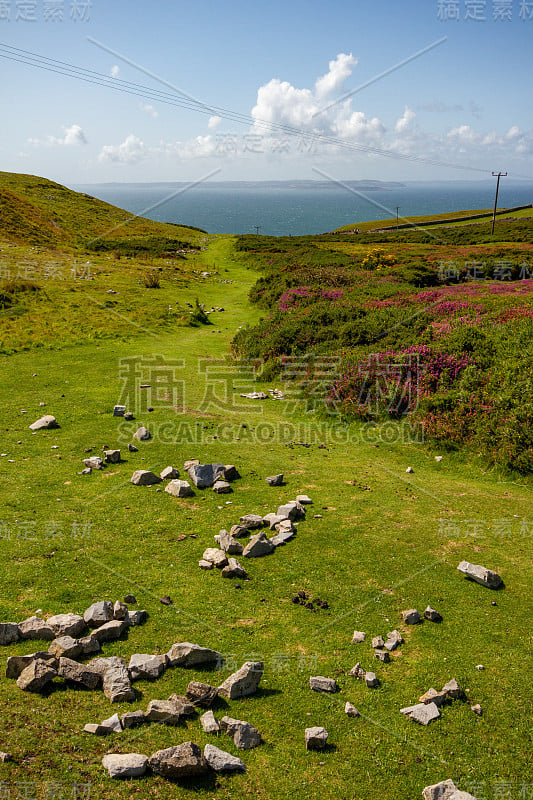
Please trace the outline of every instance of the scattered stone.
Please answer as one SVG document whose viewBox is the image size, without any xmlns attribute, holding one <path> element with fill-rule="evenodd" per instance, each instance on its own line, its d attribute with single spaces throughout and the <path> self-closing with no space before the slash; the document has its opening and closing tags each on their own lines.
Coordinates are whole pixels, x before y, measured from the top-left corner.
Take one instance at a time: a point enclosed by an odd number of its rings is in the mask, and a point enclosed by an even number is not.
<svg viewBox="0 0 533 800">
<path fill-rule="evenodd" d="M 143 426 L 141 426 L 134 434 L 134 438 L 140 441 L 148 440 L 152 437 L 151 436 L 150 432 Z"/>
<path fill-rule="evenodd" d="M 84 726 L 84 732 L 95 735 L 104 736 L 110 735 L 113 731 L 109 728 L 99 724 L 89 723 Z"/>
<path fill-rule="evenodd" d="M 480 704 L 475 704 L 477 705 L 471 706 L 471 709 L 476 715 L 481 716 L 483 712 Z"/>
<path fill-rule="evenodd" d="M 137 602 L 136 597 L 132 594 L 126 594 L 124 598 L 124 603 L 129 604 L 136 604 Z"/>
<path fill-rule="evenodd" d="M 251 558 L 261 557 L 272 553 L 275 549 L 275 547 L 262 530 L 261 532 L 252 537 L 244 549 L 242 554 L 244 557 Z"/>
<path fill-rule="evenodd" d="M 36 616 L 32 616 L 18 624 L 18 630 L 19 638 L 25 640 L 53 640 L 55 636 L 54 632 L 50 625 L 44 620 Z M 0 634 L 0 642 L 1 640 L 1 632 Z"/>
<path fill-rule="evenodd" d="M 372 648 L 382 648 L 384 645 L 384 641 L 382 636 L 377 636 L 372 639 Z"/>
<path fill-rule="evenodd" d="M 120 719 L 124 730 L 138 727 L 146 723 L 147 721 L 145 714 L 142 710 L 136 710 L 138 711 L 128 712 L 122 715 Z"/>
<path fill-rule="evenodd" d="M 321 692 L 325 692 L 336 693 L 339 689 L 339 688 L 335 680 L 321 676 L 315 676 L 309 678 L 309 682 L 310 688 L 314 691 Z"/>
<path fill-rule="evenodd" d="M 212 562 L 201 559 L 198 563 L 200 569 L 207 571 L 214 569 L 214 565 Z"/>
<path fill-rule="evenodd" d="M 419 624 L 422 620 L 420 613 L 415 609 L 411 609 L 403 612 L 402 613 L 404 623 L 408 625 L 412 625 Z"/>
<path fill-rule="evenodd" d="M 129 445 L 128 443 L 128 451 L 131 452 L 138 452 L 138 448 L 134 445 L 130 443 Z"/>
<path fill-rule="evenodd" d="M 452 699 L 464 699 L 464 693 L 462 689 L 458 683 L 456 679 L 452 679 L 443 686 L 441 691 L 446 694 Z"/>
<path fill-rule="evenodd" d="M 186 716 L 190 716 L 194 711 L 194 707 L 190 704 L 169 699 L 170 700 L 153 700 L 149 702 L 146 713 L 146 720 L 150 722 L 160 722 L 169 725 L 178 725 L 181 719 Z"/>
<path fill-rule="evenodd" d="M 480 664 L 478 665 L 476 665 L 476 669 L 482 671 L 480 670 L 484 670 L 484 665 Z"/>
<path fill-rule="evenodd" d="M 104 466 L 104 461 L 102 457 L 98 456 L 90 456 L 92 457 L 83 460 L 84 465 L 87 469 L 91 469 L 102 470 Z"/>
<path fill-rule="evenodd" d="M 119 716 L 115 713 L 112 717 L 108 718 L 100 723 L 102 727 L 109 728 L 113 732 L 122 732 L 123 728 Z"/>
<path fill-rule="evenodd" d="M 81 654 L 81 646 L 78 640 L 74 639 L 70 636 L 64 636 L 56 638 L 52 641 L 49 647 L 49 652 L 54 658 L 58 659 L 62 657 L 69 658 L 74 658 Z"/>
<path fill-rule="evenodd" d="M 379 681 L 375 673 L 371 672 L 366 672 L 364 677 L 366 684 L 369 688 L 377 688 L 379 685 Z"/>
<path fill-rule="evenodd" d="M 104 642 L 113 641 L 120 638 L 127 629 L 129 627 L 125 620 L 112 620 L 93 630 L 92 636 L 97 639 L 100 643 Z"/>
<path fill-rule="evenodd" d="M 430 606 L 428 606 L 424 612 L 424 616 L 427 620 L 438 623 L 442 622 L 443 618 L 441 614 Z"/>
<path fill-rule="evenodd" d="M 209 766 L 200 749 L 197 745 L 192 742 L 188 742 L 162 750 L 156 752 L 149 757 L 149 767 L 154 773 L 170 780 L 185 779 L 202 775 L 208 772 Z"/>
<path fill-rule="evenodd" d="M 218 695 L 218 688 L 205 683 L 195 681 L 191 681 L 188 685 L 186 691 L 186 697 L 195 705 L 209 709 L 212 705 Z"/>
<path fill-rule="evenodd" d="M 32 654 L 20 656 L 14 656 L 8 657 L 6 667 L 6 678 L 16 680 L 27 666 L 28 666 L 34 661 L 38 659 L 48 662 L 51 667 L 57 670 L 58 664 L 57 659 L 51 654 L 45 651 Z"/>
<path fill-rule="evenodd" d="M 139 485 L 144 486 L 157 484 L 161 482 L 161 478 L 153 472 L 148 470 L 136 470 L 129 481 L 135 485 Z M 165 490 L 168 491 L 168 485 Z"/>
<path fill-rule="evenodd" d="M 254 514 L 246 514 L 241 517 L 239 521 L 241 526 L 247 530 L 253 530 L 261 528 L 264 524 L 261 516 Z M 236 535 L 232 530 L 232 534 L 235 536 Z"/>
<path fill-rule="evenodd" d="M 56 419 L 53 415 L 44 415 L 36 421 L 29 426 L 30 430 L 37 431 L 43 429 L 52 429 L 60 427 Z"/>
<path fill-rule="evenodd" d="M 414 472 L 414 469 L 412 467 L 408 467 L 406 470 L 406 473 L 411 474 L 415 473 Z"/>
<path fill-rule="evenodd" d="M 161 598 L 160 599 L 160 603 L 166 606 L 168 606 L 172 605 L 172 601 L 170 597 L 171 596 L 166 595 Z"/>
<path fill-rule="evenodd" d="M 238 720 L 225 716 L 220 721 L 220 726 L 222 730 L 232 737 L 235 745 L 239 749 L 252 749 L 260 745 L 262 740 L 259 731 L 252 725 L 246 721 Z"/>
<path fill-rule="evenodd" d="M 128 669 L 125 664 L 112 667 L 105 672 L 103 678 L 103 690 L 104 694 L 112 703 L 119 702 L 132 702 L 135 698 L 135 693 L 131 685 Z"/>
<path fill-rule="evenodd" d="M 419 703 L 419 704 L 401 709 L 401 713 L 418 723 L 427 726 L 431 721 L 440 717 L 440 712 L 437 706 L 433 701 L 429 703 Z"/>
<path fill-rule="evenodd" d="M 359 716 L 359 712 L 355 706 L 351 703 L 350 702 L 346 702 L 345 707 L 345 712 L 347 716 L 352 717 L 357 717 Z"/>
<path fill-rule="evenodd" d="M 313 501 L 306 495 L 304 494 L 300 494 L 302 495 L 297 495 L 296 500 L 296 502 L 300 503 L 302 505 L 309 505 L 313 504 Z"/>
<path fill-rule="evenodd" d="M 145 774 L 148 766 L 148 759 L 145 755 L 134 753 L 126 754 L 109 754 L 104 756 L 102 760 L 102 766 L 107 770 L 110 777 L 117 779 L 137 778 Z"/>
<path fill-rule="evenodd" d="M 294 528 L 292 528 L 292 522 L 291 525 L 291 529 L 283 529 L 270 539 L 270 543 L 275 547 L 281 546 L 285 544 L 293 538 L 296 532 Z"/>
<path fill-rule="evenodd" d="M 324 727 L 313 727 L 305 729 L 305 741 L 307 750 L 316 751 L 321 751 L 325 749 L 328 737 L 328 733 Z"/>
<path fill-rule="evenodd" d="M 237 559 L 229 557 L 228 561 L 228 565 L 222 569 L 222 577 L 230 579 L 235 578 L 246 579 L 248 576 L 247 572 L 237 560 Z"/>
<path fill-rule="evenodd" d="M 216 567 L 220 569 L 228 564 L 227 556 L 223 550 L 218 548 L 207 548 L 204 552 L 202 556 L 202 560 L 210 562 Z"/>
<path fill-rule="evenodd" d="M 185 642 L 183 643 L 177 643 L 173 645 L 166 655 L 171 667 L 183 667 L 187 668 L 213 664 L 222 664 L 222 656 L 219 652 L 191 643 Z"/>
<path fill-rule="evenodd" d="M 86 624 L 82 616 L 70 613 L 66 614 L 61 614 L 51 617 L 47 620 L 47 624 L 52 628 L 56 637 L 59 637 L 67 635 L 76 638 L 86 630 Z"/>
<path fill-rule="evenodd" d="M 219 541 L 220 549 L 227 553 L 231 555 L 238 555 L 242 554 L 243 550 L 243 546 L 229 533 L 226 530 L 222 529 L 219 534 Z"/>
<path fill-rule="evenodd" d="M 92 470 L 90 467 L 86 467 L 79 473 L 77 474 L 83 475 L 87 475 L 92 474 Z"/>
<path fill-rule="evenodd" d="M 221 729 L 218 721 L 215 717 L 213 711 L 209 710 L 200 717 L 200 722 L 204 732 L 213 734 L 214 733 L 219 733 Z"/>
<path fill-rule="evenodd" d="M 167 661 L 166 656 L 159 655 L 139 654 L 135 654 L 131 656 L 128 667 L 131 681 L 133 682 L 140 679 L 147 680 L 157 680 L 164 672 L 167 665 Z"/>
<path fill-rule="evenodd" d="M 390 656 L 388 651 L 387 650 L 375 649 L 374 653 L 374 657 L 384 663 L 389 663 L 390 661 Z"/>
<path fill-rule="evenodd" d="M 128 618 L 129 611 L 128 607 L 125 602 L 120 602 L 122 601 L 117 600 L 113 606 L 113 618 L 116 620 L 127 620 Z"/>
<path fill-rule="evenodd" d="M 451 779 L 447 780 L 431 786 L 425 787 L 422 792 L 423 800 L 475 800 L 477 799 L 470 794 L 459 790 Z"/>
<path fill-rule="evenodd" d="M 265 479 L 268 485 L 272 487 L 275 487 L 283 485 L 284 476 L 282 473 L 277 475 L 266 477 Z"/>
<path fill-rule="evenodd" d="M 92 690 L 96 689 L 100 684 L 102 679 L 100 674 L 92 669 L 87 665 L 83 665 L 67 657 L 59 657 L 58 675 L 64 679 Z"/>
<path fill-rule="evenodd" d="M 446 692 L 437 692 L 432 686 L 428 691 L 419 698 L 419 703 L 428 704 L 432 702 L 439 707 L 443 705 L 447 701 L 447 696 Z"/>
<path fill-rule="evenodd" d="M 194 460 L 189 460 L 184 462 L 184 470 L 187 471 L 192 467 L 194 466 L 198 466 L 200 463 L 198 459 L 192 459 Z"/>
<path fill-rule="evenodd" d="M 212 488 L 215 493 L 221 494 L 230 493 L 233 491 L 231 486 L 229 482 L 221 480 L 217 480 Z"/>
<path fill-rule="evenodd" d="M 126 411 L 126 406 L 120 405 L 115 405 L 113 411 L 113 416 L 116 417 L 123 417 Z"/>
<path fill-rule="evenodd" d="M 305 518 L 305 509 L 303 505 L 296 501 L 291 501 L 291 502 L 281 506 L 277 510 L 277 514 L 279 515 L 288 517 L 291 521 L 296 521 Z"/>
<path fill-rule="evenodd" d="M 160 476 L 162 480 L 170 480 L 179 478 L 179 471 L 176 467 L 168 466 L 160 472 Z"/>
<path fill-rule="evenodd" d="M 117 464 L 121 462 L 121 452 L 118 448 L 104 451 L 105 461 L 109 464 Z"/>
<path fill-rule="evenodd" d="M 397 648 L 399 644 L 403 643 L 403 638 L 400 632 L 396 630 L 388 633 L 387 636 L 387 640 L 384 645 L 385 649 L 391 652 Z"/>
<path fill-rule="evenodd" d="M 148 618 L 148 612 L 145 610 L 129 610 L 128 613 L 128 618 L 130 626 L 137 626 L 145 623 Z"/>
<path fill-rule="evenodd" d="M 224 468 L 223 477 L 225 481 L 232 482 L 241 478 L 241 476 L 238 471 L 235 465 L 226 465 Z"/>
<path fill-rule="evenodd" d="M 130 421 L 134 420 L 134 416 L 133 412 L 127 411 L 124 415 L 124 419 L 128 421 Z"/>
<path fill-rule="evenodd" d="M 224 473 L 224 465 L 217 463 L 203 465 L 199 464 L 190 466 L 187 470 L 189 476 L 192 482 L 198 489 L 202 489 L 211 487 L 216 483 L 219 478 L 223 477 Z"/>
<path fill-rule="evenodd" d="M 88 626 L 92 628 L 96 628 L 114 619 L 114 611 L 113 604 L 109 601 L 101 601 L 93 604 L 84 612 L 83 619 Z"/>
<path fill-rule="evenodd" d="M 502 578 L 495 572 L 480 565 L 475 565 L 463 560 L 456 568 L 470 579 L 482 585 L 492 589 L 498 589 L 503 583 Z"/>
<path fill-rule="evenodd" d="M 362 668 L 359 662 L 350 670 L 350 671 L 349 675 L 356 678 L 360 679 L 364 679 L 366 675 L 366 671 Z"/>
<path fill-rule="evenodd" d="M 364 632 L 358 631 L 354 631 L 352 638 L 351 643 L 363 643 L 365 640 L 366 635 Z"/>
<path fill-rule="evenodd" d="M 242 760 L 210 744 L 206 744 L 204 750 L 204 757 L 211 768 L 216 772 L 241 771 L 246 771 L 246 766 Z"/>
<path fill-rule="evenodd" d="M 113 669 L 121 667 L 126 667 L 126 663 L 125 660 L 117 656 L 111 656 L 107 657 L 102 657 L 90 660 L 87 665 L 94 671 L 96 671 L 103 677 L 107 671 Z"/>
<path fill-rule="evenodd" d="M 187 481 L 173 479 L 169 482 L 165 488 L 165 492 L 166 492 L 173 496 L 178 498 L 185 497 L 193 496 L 194 493 L 190 485 Z"/>
<path fill-rule="evenodd" d="M 0 752 L 0 763 L 5 763 L 10 762 L 13 760 L 13 756 L 11 754 L 4 752 Z"/>
<path fill-rule="evenodd" d="M 29 665 L 25 667 L 18 677 L 16 682 L 18 687 L 23 691 L 40 692 L 57 676 L 57 670 L 46 660 L 37 658 L 31 661 Z"/>
<path fill-rule="evenodd" d="M 218 689 L 220 695 L 231 700 L 253 695 L 257 691 L 263 674 L 264 666 L 263 662 L 245 662 L 239 670 L 228 677 Z"/>
</svg>

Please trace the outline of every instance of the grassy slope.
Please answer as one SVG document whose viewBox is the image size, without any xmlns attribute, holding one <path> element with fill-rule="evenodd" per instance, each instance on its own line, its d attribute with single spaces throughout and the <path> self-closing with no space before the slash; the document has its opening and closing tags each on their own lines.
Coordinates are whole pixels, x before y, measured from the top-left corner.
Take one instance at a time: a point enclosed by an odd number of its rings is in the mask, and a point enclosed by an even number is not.
<svg viewBox="0 0 533 800">
<path fill-rule="evenodd" d="M 245 297 L 256 276 L 233 261 L 231 238 L 218 237 L 200 257 L 207 269 L 216 265 L 230 285 L 211 278 L 199 287 L 200 301 L 225 306 L 212 327 L 143 333 L 132 325 L 130 341 L 86 344 L 61 352 L 19 353 L 5 358 L 0 396 L 4 425 L 0 470 L 3 490 L 4 556 L 0 565 L 1 620 L 21 619 L 41 608 L 45 614 L 82 610 L 97 598 L 115 599 L 132 590 L 151 614 L 148 624 L 131 632 L 128 641 L 105 645 L 105 654 L 166 651 L 173 641 L 190 640 L 233 654 L 238 664 L 254 653 L 266 659 L 265 681 L 258 696 L 229 704 L 228 714 L 251 721 L 262 731 L 266 744 L 243 754 L 247 774 L 220 778 L 217 797 L 377 799 L 390 796 L 391 779 L 396 797 L 419 798 L 423 786 L 451 776 L 464 787 L 470 781 L 512 781 L 514 794 L 531 773 L 524 660 L 529 647 L 530 535 L 495 534 L 495 520 L 526 518 L 531 508 L 528 488 L 484 475 L 450 455 L 438 466 L 428 450 L 400 444 L 346 444 L 325 440 L 329 449 L 290 447 L 282 440 L 260 446 L 250 438 L 265 423 L 307 422 L 309 418 L 287 418 L 281 405 L 248 403 L 249 411 L 202 409 L 204 387 L 196 359 L 223 356 L 237 327 L 257 319 Z M 44 698 L 20 692 L 12 681 L 0 680 L 5 735 L 0 737 L 0 750 L 12 751 L 17 763 L 3 767 L 4 780 L 92 781 L 91 797 L 189 797 L 192 791 L 152 777 L 131 784 L 111 783 L 99 764 L 105 752 L 150 752 L 189 739 L 208 742 L 196 720 L 177 730 L 152 725 L 103 740 L 80 734 L 83 725 L 129 709 L 126 704 L 112 708 L 102 694 L 59 690 Z M 310 493 L 322 518 L 302 523 L 297 538 L 274 556 L 249 563 L 251 578 L 240 591 L 218 574 L 199 572 L 196 562 L 214 534 L 248 511 L 268 511 L 302 491 Z M 169 405 L 138 417 L 133 426 L 170 424 L 165 437 L 141 444 L 139 453 L 129 455 L 119 422 L 110 415 L 120 391 L 117 359 L 154 353 L 186 359 L 186 414 L 176 414 Z M 191 457 L 237 464 L 243 475 L 227 505 L 208 490 L 185 502 L 128 483 L 133 469 L 178 466 Z M 370 643 L 349 645 L 354 627 L 372 636 L 400 626 L 400 609 L 429 605 L 441 609 L 445 622 L 404 630 L 406 641 L 387 666 L 373 661 Z M 431 685 L 439 687 L 454 675 L 467 689 L 471 702 L 445 708 L 442 719 L 423 729 L 401 717 L 399 708 L 413 703 Z M 133 709 L 184 690 L 190 678 L 215 679 L 206 672 L 172 670 L 154 684 L 136 683 L 140 695 Z M 454 567 L 463 558 L 489 565 L 505 576 L 506 590 L 497 594 L 464 581 Z M 77 475 L 86 446 L 98 449 L 121 445 L 126 462 L 84 479 Z M 306 754 L 303 745 L 303 729 L 316 723 L 329 729 L 332 749 L 324 754 Z M 330 602 L 331 614 L 308 612 L 288 599 L 299 588 Z M 321 697 L 308 689 L 309 673 L 337 676 L 342 694 Z M 371 692 L 346 674 L 358 659 L 382 679 L 382 688 Z M 56 414 L 62 429 L 32 436 L 27 426 L 44 411 Z M 282 470 L 288 486 L 271 490 L 262 477 Z M 233 423 L 233 436 L 211 440 L 217 422 Z M 80 540 L 71 535 L 72 523 L 91 523 L 88 538 Z M 451 536 L 439 534 L 442 518 L 457 522 L 460 532 Z M 350 720 L 342 712 L 346 699 L 355 703 L 363 718 Z M 1 649 L 2 666 L 8 655 L 32 649 L 20 644 Z M 21 522 L 36 521 L 33 540 L 23 539 Z M 189 441 L 179 421 L 193 426 L 203 441 Z M 483 523 L 476 537 L 467 535 L 466 523 L 473 518 Z M 46 524 L 54 521 L 61 534 L 46 537 Z M 175 604 L 168 609 L 157 599 L 168 592 Z M 468 705 L 479 701 L 484 717 L 474 716 Z M 223 736 L 219 746 L 237 753 L 230 740 Z M 290 657 L 281 672 L 279 654 Z"/>
<path fill-rule="evenodd" d="M 492 214 L 492 209 L 475 209 L 432 215 L 426 215 L 407 217 L 400 217 L 400 223 L 405 223 L 409 222 L 416 223 L 435 221 L 435 226 L 436 227 L 442 225 L 446 220 L 447 226 L 474 224 L 484 224 L 487 220 L 479 219 L 472 222 L 464 221 L 460 221 L 456 223 L 447 222 L 455 217 L 462 217 L 470 215 L 485 214 Z M 336 233 L 351 232 L 354 228 L 358 228 L 360 232 L 365 232 L 388 227 L 394 228 L 396 222 L 395 218 L 378 220 L 374 221 L 359 222 L 343 226 L 335 230 Z M 512 212 L 507 214 L 502 210 L 498 211 L 498 219 L 505 219 L 527 217 L 531 217 L 533 213 L 531 209 L 523 209 L 523 210 Z M 431 230 L 434 226 L 426 226 Z"/>
</svg>

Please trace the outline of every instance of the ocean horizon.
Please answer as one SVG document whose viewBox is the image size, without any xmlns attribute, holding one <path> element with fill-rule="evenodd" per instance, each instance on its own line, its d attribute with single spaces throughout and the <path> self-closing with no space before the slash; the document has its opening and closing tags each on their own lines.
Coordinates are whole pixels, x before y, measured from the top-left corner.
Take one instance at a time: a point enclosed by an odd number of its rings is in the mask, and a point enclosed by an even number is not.
<svg viewBox="0 0 533 800">
<path fill-rule="evenodd" d="M 78 184 L 70 188 L 87 193 L 130 212 L 153 220 L 194 226 L 215 234 L 243 234 L 259 232 L 264 235 L 307 235 L 328 232 L 344 225 L 395 217 L 398 205 L 400 220 L 415 216 L 494 207 L 495 181 L 486 180 L 473 182 L 451 181 L 447 182 L 347 181 L 342 185 L 321 181 L 208 182 L 195 185 L 179 182 Z M 526 205 L 533 202 L 533 182 L 503 182 L 500 186 L 498 209 Z"/>
</svg>

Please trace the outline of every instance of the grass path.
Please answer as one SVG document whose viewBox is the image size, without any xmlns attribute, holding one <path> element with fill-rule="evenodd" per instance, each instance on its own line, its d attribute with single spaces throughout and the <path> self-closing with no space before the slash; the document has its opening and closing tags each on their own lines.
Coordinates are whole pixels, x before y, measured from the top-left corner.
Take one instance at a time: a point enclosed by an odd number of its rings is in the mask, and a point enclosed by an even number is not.
<svg viewBox="0 0 533 800">
<path fill-rule="evenodd" d="M 1 621 L 20 620 L 40 609 L 46 614 L 84 610 L 94 599 L 119 599 L 131 590 L 151 616 L 144 627 L 132 630 L 126 640 L 106 645 L 104 655 L 165 652 L 174 641 L 194 641 L 225 653 L 230 668 L 253 656 L 265 660 L 265 678 L 259 695 L 216 710 L 252 722 L 262 731 L 265 744 L 242 755 L 249 771 L 197 788 L 176 786 L 152 777 L 126 784 L 110 782 L 99 763 L 106 752 L 150 752 L 191 739 L 203 746 L 209 739 L 196 720 L 179 729 L 151 725 L 103 739 L 80 734 L 84 725 L 130 709 L 126 703 L 112 708 L 102 694 L 56 688 L 47 698 L 24 693 L 1 677 L 2 726 L 0 749 L 14 753 L 15 763 L 1 766 L 0 782 L 34 781 L 36 797 L 45 797 L 46 782 L 61 781 L 65 798 L 72 781 L 91 784 L 91 797 L 98 798 L 284 798 L 419 798 L 423 786 L 451 777 L 462 787 L 484 783 L 487 798 L 494 798 L 497 782 L 510 781 L 513 800 L 532 773 L 528 706 L 531 696 L 525 669 L 531 650 L 531 497 L 529 487 L 500 479 L 449 454 L 438 464 L 431 449 L 403 443 L 362 442 L 358 426 L 327 433 L 303 413 L 289 414 L 283 404 L 240 400 L 239 375 L 221 361 L 238 326 L 255 321 L 259 313 L 246 300 L 256 275 L 233 259 L 231 237 L 214 237 L 201 257 L 205 270 L 219 270 L 198 289 L 200 302 L 227 309 L 211 316 L 212 325 L 157 335 L 133 333 L 131 341 L 94 343 L 58 351 L 35 351 L 3 357 L 1 477 L 2 499 Z M 230 526 L 245 512 L 266 512 L 303 491 L 316 501 L 293 541 L 270 557 L 248 563 L 251 581 L 238 584 L 199 570 L 196 563 L 219 529 Z M 237 464 L 242 476 L 227 501 L 207 490 L 184 502 L 128 482 L 135 468 L 159 469 L 191 458 Z M 185 410 L 176 411 L 164 379 L 161 399 L 151 395 L 152 413 L 139 410 L 130 426 L 111 416 L 121 390 L 118 359 L 154 357 L 183 361 L 174 374 L 184 384 Z M 373 660 L 370 644 L 350 645 L 353 629 L 366 630 L 369 638 L 401 626 L 400 610 L 429 604 L 441 610 L 445 622 L 404 629 L 405 642 L 387 666 Z M 470 702 L 445 708 L 441 719 L 423 729 L 400 716 L 398 708 L 413 704 L 430 685 L 438 689 L 453 676 L 467 689 Z M 220 681 L 206 672 L 172 670 L 154 684 L 137 682 L 138 698 L 131 708 L 145 708 L 149 700 L 183 692 L 191 679 Z M 507 587 L 497 594 L 465 581 L 454 568 L 462 558 L 500 571 Z M 122 448 L 124 463 L 87 477 L 79 476 L 86 447 L 98 453 L 104 445 Z M 323 754 L 307 754 L 303 744 L 303 728 L 323 724 L 330 733 L 331 750 Z M 324 697 L 308 690 L 311 673 L 337 677 L 342 693 Z M 357 660 L 380 676 L 381 688 L 373 692 L 347 675 Z M 311 612 L 289 601 L 298 589 L 329 602 L 329 611 Z M 32 435 L 27 426 L 42 413 L 55 413 L 62 428 Z M 139 423 L 148 425 L 155 437 L 130 454 L 126 445 Z M 0 650 L 2 673 L 7 656 L 32 649 L 21 643 Z M 286 487 L 268 488 L 264 476 L 284 471 Z M 362 718 L 349 719 L 342 713 L 346 699 L 357 705 Z M 153 370 L 148 381 L 154 389 L 164 371 Z M 473 715 L 469 705 L 480 702 L 484 716 Z M 216 744 L 238 754 L 227 737 Z M 158 602 L 166 593 L 174 600 L 169 608 Z M 225 396 L 226 392 L 244 406 L 239 411 Z"/>
</svg>

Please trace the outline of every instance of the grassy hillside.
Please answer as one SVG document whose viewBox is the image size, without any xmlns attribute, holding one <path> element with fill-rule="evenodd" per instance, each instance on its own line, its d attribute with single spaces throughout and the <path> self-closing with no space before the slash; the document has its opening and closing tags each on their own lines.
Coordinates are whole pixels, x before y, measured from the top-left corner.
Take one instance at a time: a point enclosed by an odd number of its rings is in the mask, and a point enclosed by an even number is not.
<svg viewBox="0 0 533 800">
<path fill-rule="evenodd" d="M 204 232 L 184 226 L 155 222 L 137 216 L 83 193 L 75 192 L 57 183 L 35 176 L 0 172 L 0 237 L 13 242 L 52 246 L 60 249 L 69 248 L 119 250 L 134 246 L 137 239 L 153 245 L 148 249 L 153 251 L 156 246 L 169 250 L 198 245 Z"/>
<path fill-rule="evenodd" d="M 467 210 L 431 215 L 418 215 L 407 218 L 399 217 L 399 224 L 412 223 L 432 227 L 429 223 L 435 223 L 435 227 L 454 225 L 460 225 L 469 224 L 468 218 L 473 217 L 472 223 L 483 224 L 483 219 L 475 219 L 480 216 L 492 217 L 493 209 L 480 209 L 476 210 Z M 373 221 L 365 221 L 342 226 L 334 231 L 334 233 L 351 233 L 356 229 L 365 233 L 375 230 L 386 228 L 394 229 L 396 225 L 396 217 Z M 533 208 L 508 211 L 502 209 L 497 211 L 497 219 L 512 219 L 525 217 L 529 218 L 533 217 Z"/>
<path fill-rule="evenodd" d="M 283 292 L 305 285 L 337 290 L 348 280 L 360 290 L 359 301 L 395 300 L 395 289 L 414 295 L 417 282 L 434 279 L 433 265 L 418 262 L 420 245 L 399 245 L 393 249 L 402 265 L 402 280 L 394 286 L 387 270 L 360 270 L 369 247 L 349 251 L 337 241 L 210 236 L 200 250 L 181 259 L 59 252 L 42 246 L 1 243 L 0 263 L 40 270 L 37 286 L 10 293 L 15 301 L 0 314 L 0 328 L 13 347 L 0 353 L 3 432 L 0 459 L 0 622 L 20 621 L 33 614 L 82 613 L 93 601 L 134 595 L 150 619 L 119 640 L 103 645 L 103 656 L 167 652 L 173 642 L 189 641 L 218 650 L 226 659 L 220 671 L 171 669 L 155 682 L 137 681 L 134 702 L 111 704 L 100 691 L 73 689 L 57 678 L 43 695 L 24 692 L 4 676 L 7 657 L 47 647 L 46 641 L 0 646 L 0 751 L 12 753 L 13 761 L 1 765 L 0 788 L 7 797 L 58 798 L 218 800 L 369 800 L 421 798 L 422 787 L 450 778 L 480 799 L 527 796 L 531 782 L 529 650 L 531 563 L 531 491 L 526 476 L 507 476 L 467 457 L 405 436 L 399 420 L 328 419 L 299 400 L 292 381 L 274 371 L 257 385 L 250 364 L 235 361 L 228 353 L 240 330 L 253 337 Z M 214 739 L 203 732 L 197 716 L 176 727 L 152 724 L 102 737 L 82 733 L 85 724 L 148 706 L 149 701 L 183 693 L 191 679 L 217 684 L 249 658 L 264 660 L 264 677 L 257 695 L 234 701 L 216 701 L 215 713 L 249 721 L 262 732 L 263 745 L 241 752 L 225 734 Z M 224 580 L 218 570 L 203 573 L 197 562 L 222 527 L 227 529 L 245 513 L 265 514 L 302 492 L 314 499 L 293 541 L 266 558 L 243 559 L 250 580 Z M 150 753 L 191 739 L 202 747 L 209 741 L 243 759 L 247 771 L 181 785 L 152 775 L 126 782 L 111 780 L 100 764 L 105 753 Z M 134 469 L 179 468 L 190 458 L 236 464 L 242 476 L 228 496 L 201 489 L 186 500 L 129 482 Z M 422 728 L 399 713 L 433 685 L 437 690 L 455 676 L 467 697 L 443 708 L 441 718 Z M 298 348 L 306 330 L 303 311 L 314 305 L 306 295 L 296 317 L 290 307 L 261 330 L 268 347 L 274 334 Z M 506 587 L 498 593 L 465 580 L 455 568 L 463 558 L 499 571 Z M 311 328 L 338 341 L 336 298 L 314 308 Z M 386 665 L 373 658 L 371 638 L 399 628 L 405 640 Z M 197 298 L 210 313 L 211 325 L 178 325 L 167 307 L 184 309 Z M 122 462 L 82 476 L 83 460 L 105 448 L 121 448 Z M 401 611 L 430 605 L 443 614 L 442 624 L 403 625 Z M 320 753 L 305 752 L 304 730 L 316 724 L 329 730 L 328 750 Z M 308 688 L 311 674 L 336 678 L 340 692 L 326 696 Z M 348 674 L 357 661 L 378 675 L 380 687 L 372 690 Z M 32 434 L 28 425 L 44 413 L 55 414 L 61 427 Z M 240 395 L 255 389 L 283 389 L 285 400 L 247 400 Z M 328 603 L 315 612 L 291 601 L 299 590 Z M 136 418 L 130 424 L 111 414 L 117 402 L 126 402 Z M 153 435 L 130 453 L 133 432 L 145 424 Z M 147 269 L 159 272 L 161 288 L 148 290 L 141 281 Z M 90 260 L 89 277 L 66 277 L 67 271 Z M 265 476 L 284 472 L 285 486 L 268 487 Z M 367 632 L 365 644 L 350 644 L 354 629 Z M 353 304 L 347 310 L 350 326 L 363 318 Z M 358 719 L 344 715 L 346 700 L 358 707 Z M 405 326 L 416 341 L 418 328 Z M 470 709 L 479 702 L 482 717 Z"/>
</svg>

